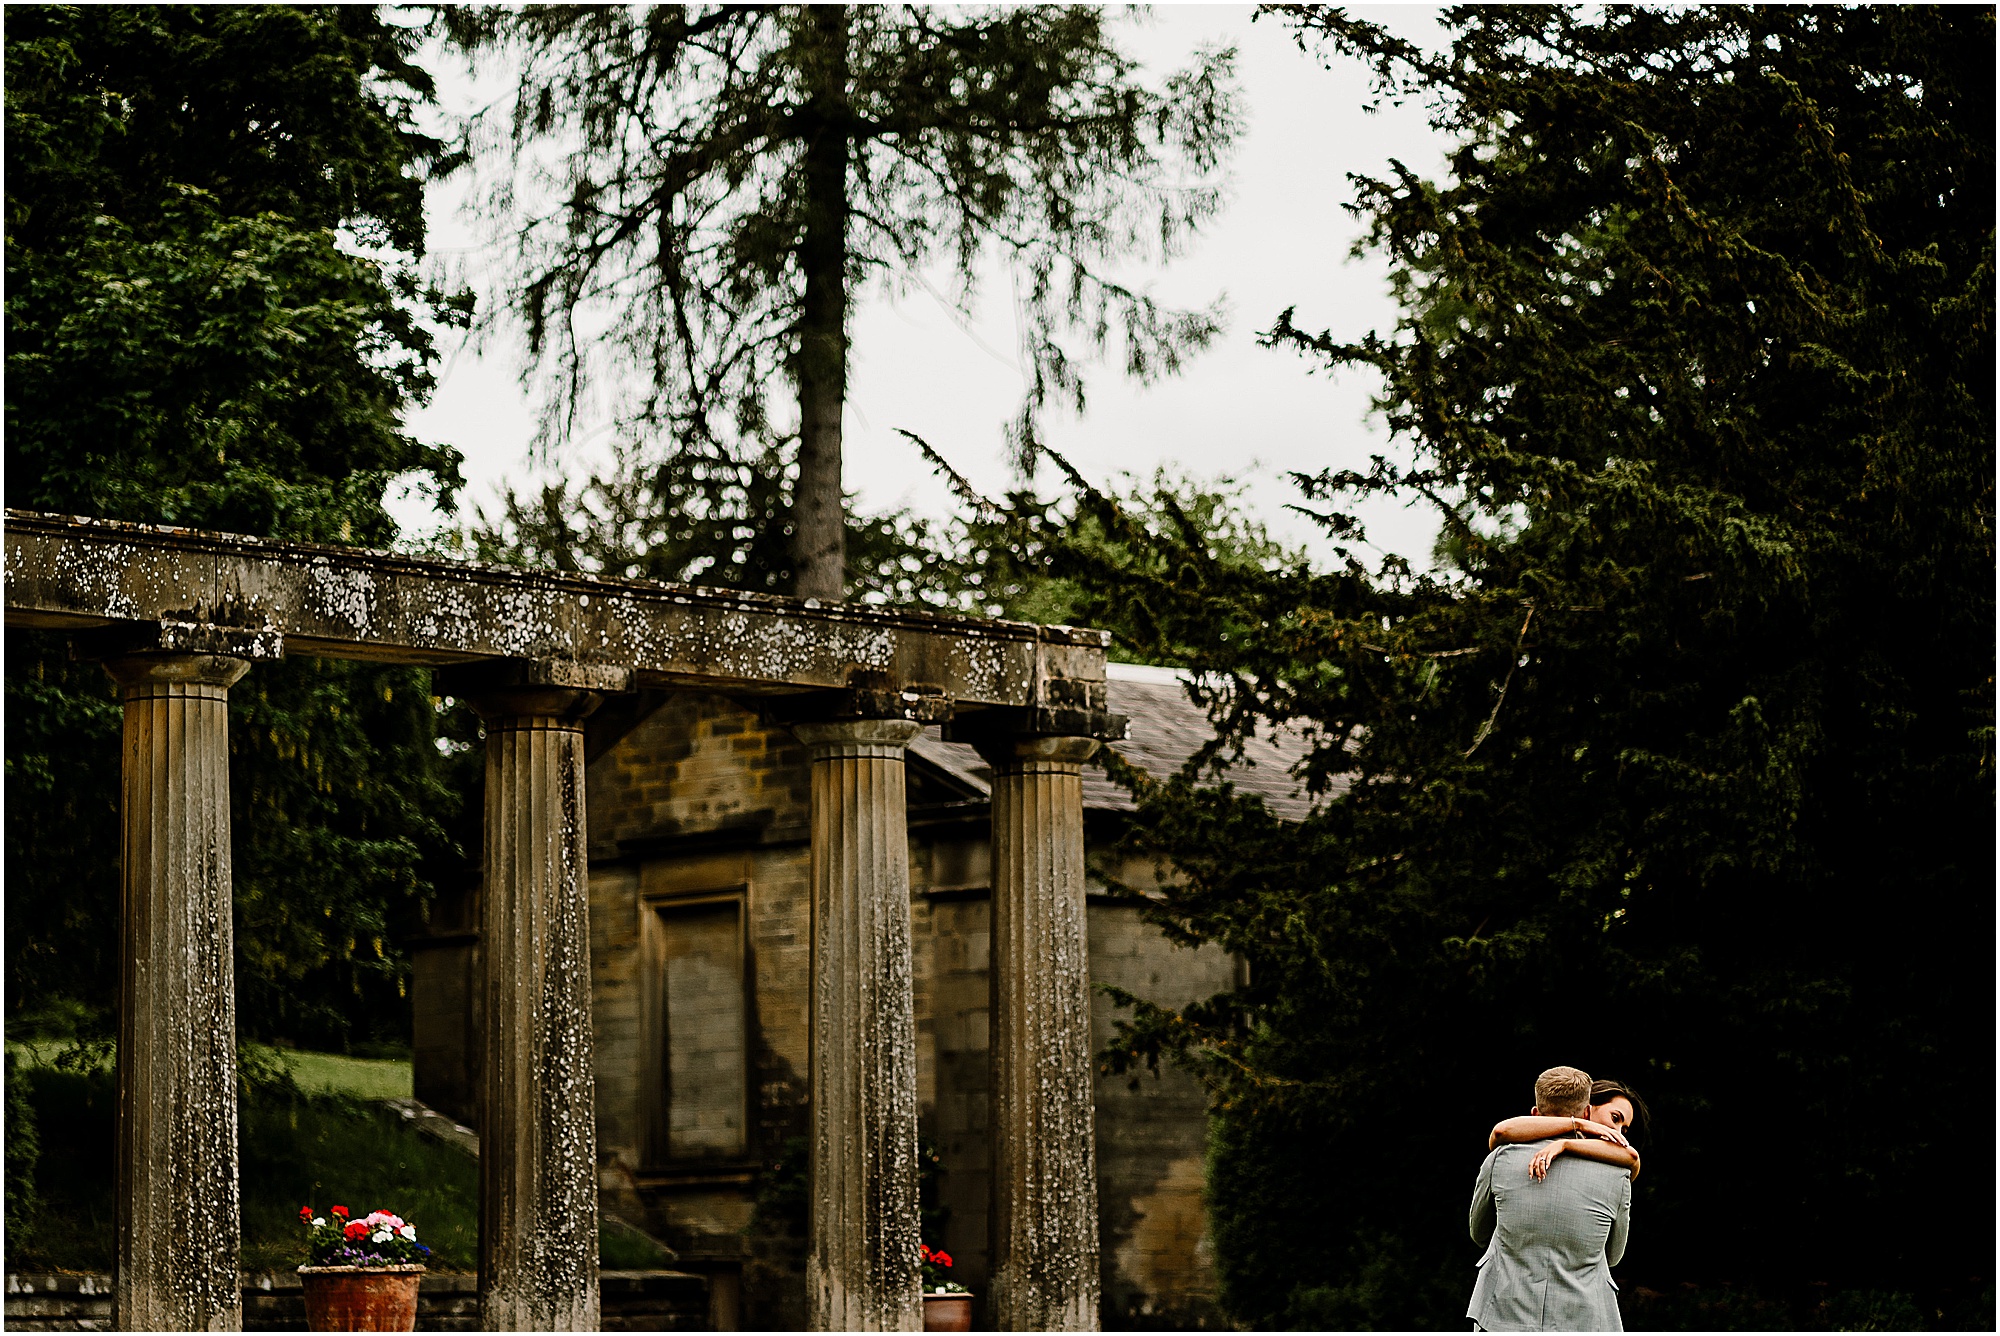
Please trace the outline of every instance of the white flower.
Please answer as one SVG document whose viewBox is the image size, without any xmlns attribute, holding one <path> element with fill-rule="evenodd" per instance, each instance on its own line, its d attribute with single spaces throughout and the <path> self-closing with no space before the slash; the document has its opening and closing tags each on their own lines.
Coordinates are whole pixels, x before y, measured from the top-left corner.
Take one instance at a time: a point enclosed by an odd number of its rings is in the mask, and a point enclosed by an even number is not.
<svg viewBox="0 0 2000 1336">
<path fill-rule="evenodd" d="M 399 1232 L 404 1239 L 414 1242 L 416 1238 L 416 1232 L 413 1225 L 408 1224 L 404 1224 L 401 1228 Z"/>
<path fill-rule="evenodd" d="M 312 1223 L 315 1228 L 324 1227 L 327 1223 L 325 1217 L 316 1217 Z"/>
<path fill-rule="evenodd" d="M 379 1244 L 391 1241 L 392 1235 L 387 1229 L 382 1229 L 377 1231 L 370 1236 L 371 1242 Z"/>
</svg>

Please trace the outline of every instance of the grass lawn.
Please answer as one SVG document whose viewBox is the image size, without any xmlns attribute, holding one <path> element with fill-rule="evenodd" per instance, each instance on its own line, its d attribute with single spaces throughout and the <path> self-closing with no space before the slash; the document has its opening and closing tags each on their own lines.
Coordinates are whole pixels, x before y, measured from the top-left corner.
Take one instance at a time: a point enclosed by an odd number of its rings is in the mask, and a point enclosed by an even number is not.
<svg viewBox="0 0 2000 1336">
<path fill-rule="evenodd" d="M 336 1055 L 265 1050 L 245 1054 L 247 1075 L 272 1066 L 258 1059 L 272 1053 L 292 1079 L 253 1079 L 239 1105 L 239 1147 L 242 1200 L 242 1265 L 247 1271 L 289 1269 L 307 1260 L 297 1211 L 306 1204 L 321 1213 L 338 1203 L 357 1215 L 376 1209 L 390 1209 L 416 1225 L 419 1239 L 433 1250 L 433 1269 L 467 1272 L 476 1268 L 478 1165 L 469 1156 L 424 1138 L 374 1101 L 411 1093 L 408 1062 L 352 1059 Z M 108 1062 L 90 1071 L 60 1070 L 50 1064 L 60 1044 L 9 1044 L 24 1063 L 40 1150 L 34 1181 L 39 1203 L 28 1229 L 11 1231 L 6 1240 L 6 1270 L 110 1271 L 114 1253 L 113 1160 L 114 1075 Z M 601 1235 L 602 1266 L 641 1269 L 665 1264 L 644 1239 Z"/>
<path fill-rule="evenodd" d="M 274 1049 L 265 1051 L 284 1064 L 296 1084 L 306 1093 L 341 1094 L 357 1099 L 374 1100 L 411 1097 L 413 1093 L 412 1067 L 408 1060 L 364 1059 L 324 1053 Z"/>
<path fill-rule="evenodd" d="M 287 1071 L 300 1090 L 310 1094 L 338 1094 L 365 1101 L 411 1097 L 413 1093 L 412 1069 L 409 1060 L 356 1058 L 343 1055 L 246 1044 L 239 1047 L 239 1060 L 246 1068 L 275 1063 Z M 7 1047 L 32 1065 L 53 1066 L 56 1056 L 70 1046 L 67 1041 L 51 1040 L 8 1041 Z M 108 1066 L 111 1059 L 107 1051 L 100 1064 Z"/>
</svg>

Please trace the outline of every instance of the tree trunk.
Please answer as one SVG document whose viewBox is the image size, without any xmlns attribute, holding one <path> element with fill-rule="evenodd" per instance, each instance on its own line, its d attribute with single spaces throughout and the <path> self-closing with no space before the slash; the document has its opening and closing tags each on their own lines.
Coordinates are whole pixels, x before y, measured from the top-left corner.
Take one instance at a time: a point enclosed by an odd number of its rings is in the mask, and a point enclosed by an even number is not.
<svg viewBox="0 0 2000 1336">
<path fill-rule="evenodd" d="M 801 422 L 799 469 L 793 508 L 793 589 L 799 596 L 838 601 L 845 595 L 845 541 L 842 484 L 842 411 L 845 392 L 847 291 L 846 287 L 849 131 L 847 111 L 847 9 L 839 5 L 808 6 L 802 18 L 810 29 L 815 59 L 817 126 L 805 149 L 806 215 L 800 258 L 804 279 L 798 370 Z"/>
</svg>

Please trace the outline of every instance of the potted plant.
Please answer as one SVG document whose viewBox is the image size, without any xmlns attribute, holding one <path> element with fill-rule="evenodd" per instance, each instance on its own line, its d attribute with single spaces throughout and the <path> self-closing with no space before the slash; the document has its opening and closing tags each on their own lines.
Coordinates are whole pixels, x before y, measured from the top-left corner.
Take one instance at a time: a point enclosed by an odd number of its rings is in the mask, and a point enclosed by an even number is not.
<svg viewBox="0 0 2000 1336">
<path fill-rule="evenodd" d="M 415 1226 L 388 1212 L 379 1210 L 352 1220 L 346 1207 L 335 1205 L 326 1216 L 317 1216 L 310 1206 L 300 1208 L 300 1219 L 308 1231 L 309 1263 L 298 1268 L 303 1284 L 308 1329 L 316 1331 L 414 1331 L 418 1288 L 430 1250 L 417 1242 Z"/>
<path fill-rule="evenodd" d="M 971 1330 L 971 1293 L 966 1287 L 951 1280 L 947 1274 L 954 1263 L 948 1253 L 920 1244 L 923 1285 L 924 1331 L 966 1332 Z"/>
</svg>

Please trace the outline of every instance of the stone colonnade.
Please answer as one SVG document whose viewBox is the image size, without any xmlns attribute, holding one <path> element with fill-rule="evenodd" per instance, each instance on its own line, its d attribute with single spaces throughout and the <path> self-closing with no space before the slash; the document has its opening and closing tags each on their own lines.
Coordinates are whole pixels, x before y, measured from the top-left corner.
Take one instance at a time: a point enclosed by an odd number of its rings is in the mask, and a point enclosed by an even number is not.
<svg viewBox="0 0 2000 1336">
<path fill-rule="evenodd" d="M 106 658 L 124 693 L 123 967 L 120 1008 L 116 1324 L 123 1330 L 240 1330 L 227 700 L 249 657 L 154 651 Z M 485 1327 L 495 1330 L 588 1330 L 598 1326 L 597 1213 L 582 725 L 605 691 L 630 681 L 616 670 L 519 663 L 483 666 L 454 687 L 474 702 L 487 729 L 483 904 L 485 1051 L 482 1111 L 480 1286 Z M 922 726 L 907 718 L 849 717 L 793 722 L 812 763 L 812 1163 L 809 1277 L 812 1324 L 822 1330 L 921 1329 L 916 1178 L 916 1098 L 904 750 Z M 994 1313 L 1002 1329 L 1096 1329 L 1097 1252 L 1080 768 L 1095 740 L 988 726 L 978 736 L 994 770 Z"/>
</svg>

